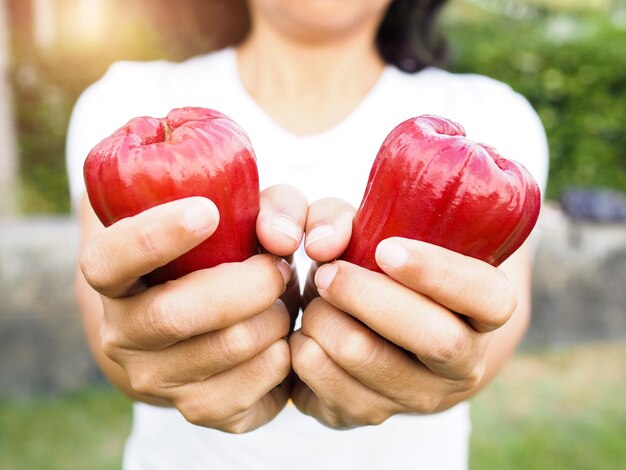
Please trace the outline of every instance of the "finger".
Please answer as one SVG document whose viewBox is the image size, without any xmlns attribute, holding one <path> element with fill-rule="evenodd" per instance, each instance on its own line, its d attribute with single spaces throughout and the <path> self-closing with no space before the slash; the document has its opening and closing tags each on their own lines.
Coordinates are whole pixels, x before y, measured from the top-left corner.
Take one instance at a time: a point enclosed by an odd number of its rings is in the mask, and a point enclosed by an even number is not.
<svg viewBox="0 0 626 470">
<path fill-rule="evenodd" d="M 471 365 L 471 361 L 482 353 L 486 347 L 488 338 L 476 332 L 462 319 L 446 308 L 426 296 L 400 284 L 384 274 L 371 271 L 347 262 L 338 261 L 320 267 L 316 275 L 316 284 L 322 298 L 343 311 L 348 313 L 391 342 L 413 353 L 432 371 L 439 376 L 453 378 L 459 376 L 459 370 L 466 371 Z"/>
<path fill-rule="evenodd" d="M 260 427 L 266 424 L 274 417 L 283 410 L 290 396 L 291 382 L 292 378 L 288 375 L 282 382 L 273 388 L 260 399 L 247 414 L 247 422 L 246 426 L 248 432 Z M 239 429 L 234 429 L 232 432 L 238 433 Z"/>
<path fill-rule="evenodd" d="M 305 246 L 307 254 L 314 260 L 322 262 L 336 259 L 347 247 L 352 231 L 352 222 L 356 209 L 352 206 L 339 198 L 326 198 L 314 202 L 309 208 L 306 226 L 306 237 Z"/>
<path fill-rule="evenodd" d="M 132 291 L 139 278 L 164 265 L 192 249 L 211 235 L 217 227 L 219 220 L 219 213 L 214 203 L 206 198 L 194 197 L 175 201 L 151 208 L 133 217 L 123 219 L 100 232 L 83 251 L 80 260 L 80 267 L 88 283 L 101 294 L 110 297 L 122 297 Z"/>
<path fill-rule="evenodd" d="M 320 263 L 316 262 L 312 262 L 308 272 L 304 287 L 302 294 L 301 304 L 303 311 L 311 301 L 319 296 L 315 282 L 315 276 Z"/>
<path fill-rule="evenodd" d="M 314 418 L 322 424 L 333 429 L 350 429 L 356 427 L 345 422 L 338 412 L 336 413 L 332 411 L 327 407 L 323 406 L 319 398 L 310 388 L 306 383 L 296 376 L 294 382 L 291 394 L 291 399 L 293 403 L 300 412 Z"/>
<path fill-rule="evenodd" d="M 201 381 L 221 372 L 232 368 L 253 358 L 289 333 L 290 317 L 282 301 L 277 301 L 267 310 L 242 322 L 224 329 L 193 337 L 186 341 L 180 342 L 164 350 L 152 352 L 144 356 L 145 360 L 134 363 L 132 369 L 127 368 L 128 375 L 133 378 L 131 386 L 139 393 L 148 394 L 162 388 L 182 385 L 186 383 Z"/>
<path fill-rule="evenodd" d="M 218 374 L 204 381 L 188 384 L 173 391 L 171 400 L 187 420 L 193 424 L 220 429 L 228 432 L 239 433 L 254 429 L 267 421 L 281 410 L 287 398 L 288 391 L 275 390 L 285 379 L 291 370 L 289 347 L 285 339 L 281 339 L 250 360 L 235 367 Z"/>
<path fill-rule="evenodd" d="M 257 232 L 260 242 L 266 250 L 278 256 L 286 256 L 295 252 L 301 243 L 308 210 L 308 202 L 305 196 L 297 189 L 288 185 L 283 184 L 270 187 L 261 192 L 260 212 L 257 221 Z"/>
<path fill-rule="evenodd" d="M 316 398 L 294 395 L 294 403 L 304 413 L 314 417 L 330 427 L 337 428 L 347 428 L 366 425 L 376 425 L 381 423 L 401 409 L 399 405 L 365 386 L 336 364 L 325 352 L 316 341 L 305 335 L 300 331 L 296 331 L 289 340 L 292 352 L 292 366 L 301 381 L 305 383 L 314 393 Z"/>
<path fill-rule="evenodd" d="M 383 338 L 349 315 L 320 298 L 311 303 L 303 315 L 302 324 L 302 332 L 315 340 L 334 362 L 364 385 L 404 407 L 406 411 L 424 413 L 436 412 L 441 397 L 475 387 L 482 376 L 482 362 L 474 363 L 472 368 L 464 373 L 460 371 L 456 380 L 445 380 L 436 375 L 413 356 Z"/>
<path fill-rule="evenodd" d="M 226 263 L 212 268 L 194 272 L 177 280 L 153 287 L 135 296 L 114 300 L 104 299 L 106 305 L 101 332 L 103 348 L 114 353 L 116 349 L 158 350 L 198 335 L 232 326 L 270 308 L 282 293 L 290 274 L 288 263 L 282 259 L 265 254 L 255 256 L 241 263 Z"/>
<path fill-rule="evenodd" d="M 466 316 L 471 325 L 479 332 L 493 331 L 506 323 L 515 309 L 517 302 L 515 292 L 503 271 L 479 260 L 428 243 L 396 237 L 382 241 L 378 246 L 376 253 L 377 262 L 386 273 L 404 285 L 429 297 L 450 309 Z"/>
<path fill-rule="evenodd" d="M 292 332 L 301 307 L 301 301 L 300 282 L 295 262 L 290 263 L 291 271 L 291 277 L 287 283 L 284 291 L 280 298 L 286 307 L 291 317 L 291 330 Z"/>
</svg>

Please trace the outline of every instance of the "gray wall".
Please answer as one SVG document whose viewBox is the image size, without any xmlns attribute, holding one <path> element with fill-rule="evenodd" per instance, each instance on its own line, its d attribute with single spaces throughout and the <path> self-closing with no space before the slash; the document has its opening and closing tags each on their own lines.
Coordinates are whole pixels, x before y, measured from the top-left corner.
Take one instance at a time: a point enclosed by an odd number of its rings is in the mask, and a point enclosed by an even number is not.
<svg viewBox="0 0 626 470">
<path fill-rule="evenodd" d="M 533 294 L 533 322 L 524 344 L 528 348 L 552 348 L 583 342 L 626 339 L 626 224 L 597 224 L 576 222 L 566 218 L 560 211 L 548 206 L 542 213 L 540 224 L 541 230 L 534 271 Z"/>
<path fill-rule="evenodd" d="M 84 384 L 98 380 L 99 375 L 87 351 L 82 334 L 81 324 L 72 297 L 72 281 L 78 238 L 77 226 L 66 218 L 30 218 L 21 220 L 0 220 L 0 394 L 8 393 L 51 392 L 74 389 Z"/>
<path fill-rule="evenodd" d="M 77 226 L 68 218 L 30 218 L 22 220 L 0 220 L 0 394 L 35 393 L 50 393 L 74 389 L 103 380 L 91 360 L 83 338 L 80 322 L 72 297 L 72 276 L 78 238 Z M 626 225 L 600 225 L 575 223 L 567 219 L 556 208 L 548 207 L 541 216 L 534 281 L 534 315 L 531 329 L 524 342 L 524 348 L 555 348 L 583 342 L 622 339 L 626 338 Z"/>
</svg>

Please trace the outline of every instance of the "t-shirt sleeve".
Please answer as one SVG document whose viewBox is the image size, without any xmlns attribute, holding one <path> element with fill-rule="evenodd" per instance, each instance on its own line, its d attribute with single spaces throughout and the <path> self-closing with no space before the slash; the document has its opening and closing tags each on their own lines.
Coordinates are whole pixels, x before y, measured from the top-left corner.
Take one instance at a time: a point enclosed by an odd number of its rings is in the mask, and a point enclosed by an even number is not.
<svg viewBox="0 0 626 470">
<path fill-rule="evenodd" d="M 118 62 L 112 65 L 102 78 L 87 88 L 78 99 L 71 114 L 66 141 L 66 162 L 72 207 L 77 208 L 85 190 L 83 175 L 84 161 L 91 149 L 98 143 L 134 117 L 161 111 L 160 109 L 155 109 L 150 96 L 158 96 L 158 90 L 154 89 L 165 64 L 157 61 L 144 63 L 134 62 Z"/>
</svg>

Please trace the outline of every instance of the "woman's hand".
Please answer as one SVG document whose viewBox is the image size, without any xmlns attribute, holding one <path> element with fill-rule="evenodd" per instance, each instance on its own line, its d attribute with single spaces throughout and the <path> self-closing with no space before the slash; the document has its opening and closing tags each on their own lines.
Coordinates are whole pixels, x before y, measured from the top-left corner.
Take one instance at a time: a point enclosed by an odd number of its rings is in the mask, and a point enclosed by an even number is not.
<svg viewBox="0 0 626 470">
<path fill-rule="evenodd" d="M 310 301 L 303 314 L 302 328 L 291 337 L 292 363 L 298 378 L 292 393 L 293 402 L 303 412 L 334 428 L 346 428 L 380 423 L 396 413 L 431 413 L 447 409 L 475 392 L 504 359 L 488 349 L 493 333 L 508 321 L 516 307 L 515 289 L 502 271 L 482 262 L 436 246 L 408 239 L 392 238 L 380 243 L 376 253 L 377 261 L 386 274 L 376 273 L 343 261 L 336 261 L 319 267 L 313 279 L 321 297 Z M 335 259 L 343 250 L 349 240 L 351 216 L 355 210 L 341 201 L 323 200 L 310 206 L 307 224 L 307 253 L 319 262 Z M 511 340 L 515 345 L 521 335 L 511 332 Z M 511 352 L 504 345 L 499 352 L 505 357 Z M 327 237 L 309 237 L 316 233 L 326 233 Z"/>
<path fill-rule="evenodd" d="M 291 319 L 287 307 L 279 298 L 294 283 L 291 268 L 284 259 L 268 254 L 262 254 L 240 263 L 230 263 L 195 272 L 174 281 L 152 287 L 147 286 L 142 276 L 186 252 L 211 235 L 217 227 L 219 216 L 213 202 L 203 198 L 190 198 L 158 206 L 100 231 L 83 250 L 80 261 L 81 270 L 89 286 L 99 293 L 103 307 L 99 324 L 100 341 L 98 346 L 107 357 L 122 367 L 124 378 L 117 374 L 117 384 L 134 398 L 158 404 L 175 406 L 191 423 L 237 433 L 252 430 L 273 418 L 284 407 L 289 395 L 289 385 L 281 386 L 291 371 L 290 353 L 286 339 L 290 330 Z M 307 202 L 299 193 L 287 187 L 274 187 L 264 192 L 257 227 L 260 239 L 268 250 L 284 255 L 292 253 L 299 244 L 306 216 Z"/>
</svg>

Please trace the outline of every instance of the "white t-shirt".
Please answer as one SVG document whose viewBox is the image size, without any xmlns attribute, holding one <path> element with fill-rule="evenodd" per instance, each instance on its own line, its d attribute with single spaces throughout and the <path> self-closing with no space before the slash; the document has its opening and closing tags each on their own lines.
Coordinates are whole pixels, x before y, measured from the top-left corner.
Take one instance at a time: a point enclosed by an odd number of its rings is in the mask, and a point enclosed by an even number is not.
<svg viewBox="0 0 626 470">
<path fill-rule="evenodd" d="M 92 147 L 132 117 L 144 115 L 163 117 L 174 107 L 199 106 L 216 109 L 228 115 L 241 125 L 250 136 L 258 160 L 261 188 L 280 183 L 288 183 L 301 189 L 311 202 L 324 197 L 340 197 L 358 207 L 365 188 L 372 162 L 384 138 L 400 121 L 423 114 L 436 114 L 456 120 L 464 126 L 470 138 L 493 145 L 505 156 L 523 163 L 544 188 L 547 176 L 547 143 L 542 125 L 527 101 L 504 84 L 482 76 L 452 74 L 432 67 L 415 74 L 406 74 L 388 65 L 378 82 L 352 113 L 332 129 L 308 137 L 295 136 L 274 122 L 244 89 L 239 77 L 234 49 L 225 50 L 181 62 L 120 62 L 113 65 L 103 78 L 87 89 L 76 104 L 69 128 L 67 154 L 72 199 L 75 205 L 84 192 L 82 169 L 84 159 Z M 291 404 L 274 420 L 256 431 L 242 435 L 232 435 L 191 425 L 174 409 L 166 409 L 138 403 L 134 407 L 133 429 L 125 449 L 124 462 L 126 469 L 294 469 L 371 469 L 386 468 L 462 469 L 467 466 L 470 425 L 468 404 L 462 403 L 445 412 L 429 416 L 411 415 L 394 416 L 381 425 L 346 431 L 332 430 L 301 414 Z"/>
</svg>

